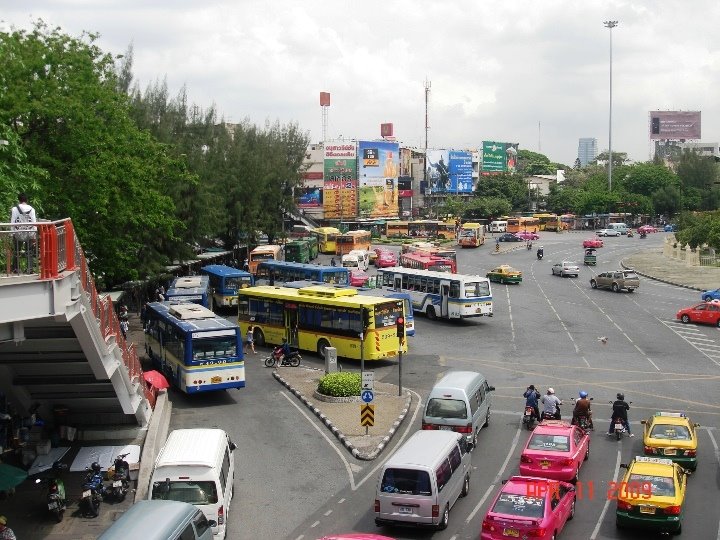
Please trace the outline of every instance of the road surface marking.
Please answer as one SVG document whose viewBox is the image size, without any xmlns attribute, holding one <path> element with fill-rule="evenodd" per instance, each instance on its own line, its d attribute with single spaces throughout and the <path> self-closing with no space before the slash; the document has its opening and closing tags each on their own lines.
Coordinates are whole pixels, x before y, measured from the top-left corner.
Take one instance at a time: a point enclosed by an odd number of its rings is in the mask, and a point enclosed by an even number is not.
<svg viewBox="0 0 720 540">
<path fill-rule="evenodd" d="M 599 517 L 596 525 L 591 536 L 590 535 L 590 540 L 594 540 L 596 539 L 608 508 L 611 501 L 609 497 L 607 497 L 603 509 Z M 613 478 L 613 482 L 616 483 L 618 478 L 620 461 L 621 461 L 621 451 L 618 449 L 617 454 L 614 477 Z"/>
</svg>

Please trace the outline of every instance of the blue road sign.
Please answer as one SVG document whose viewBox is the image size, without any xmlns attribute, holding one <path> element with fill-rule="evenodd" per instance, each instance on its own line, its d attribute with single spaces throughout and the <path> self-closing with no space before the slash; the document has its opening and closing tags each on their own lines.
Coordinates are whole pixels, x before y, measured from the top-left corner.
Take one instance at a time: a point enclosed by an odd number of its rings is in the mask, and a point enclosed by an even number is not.
<svg viewBox="0 0 720 540">
<path fill-rule="evenodd" d="M 364 390 L 361 394 L 361 398 L 365 403 L 369 403 L 373 401 L 374 397 L 374 395 L 372 391 L 368 390 Z"/>
</svg>

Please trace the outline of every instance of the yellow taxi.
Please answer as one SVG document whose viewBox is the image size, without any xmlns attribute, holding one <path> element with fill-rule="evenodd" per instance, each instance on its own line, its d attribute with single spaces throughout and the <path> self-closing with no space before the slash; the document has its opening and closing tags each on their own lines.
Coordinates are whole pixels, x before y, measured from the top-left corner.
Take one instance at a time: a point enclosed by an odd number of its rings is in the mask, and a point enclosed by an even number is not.
<svg viewBox="0 0 720 540">
<path fill-rule="evenodd" d="M 697 469 L 697 441 L 696 428 L 700 425 L 692 422 L 684 413 L 666 412 L 656 412 L 650 419 L 641 421 L 644 426 L 644 434 L 643 439 L 645 456 L 656 456 L 668 458 L 687 469 L 693 470 Z"/>
<path fill-rule="evenodd" d="M 637 456 L 629 465 L 622 464 L 621 468 L 628 469 L 622 480 L 611 487 L 612 495 L 617 499 L 616 524 L 618 528 L 630 527 L 662 532 L 680 534 L 682 525 L 683 507 L 686 492 L 687 478 L 690 472 L 669 459 Z"/>
<path fill-rule="evenodd" d="M 486 274 L 486 277 L 491 281 L 498 282 L 502 284 L 507 283 L 521 283 L 522 279 L 522 272 L 508 265 L 500 265 Z"/>
</svg>

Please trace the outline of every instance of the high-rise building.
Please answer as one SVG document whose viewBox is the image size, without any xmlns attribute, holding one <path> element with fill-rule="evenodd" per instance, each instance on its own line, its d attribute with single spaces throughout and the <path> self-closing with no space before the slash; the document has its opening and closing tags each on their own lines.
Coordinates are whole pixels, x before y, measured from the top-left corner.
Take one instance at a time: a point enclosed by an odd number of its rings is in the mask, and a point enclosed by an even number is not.
<svg viewBox="0 0 720 540">
<path fill-rule="evenodd" d="M 578 146 L 578 158 L 583 167 L 594 161 L 597 157 L 598 153 L 597 148 L 597 138 L 580 138 Z"/>
</svg>

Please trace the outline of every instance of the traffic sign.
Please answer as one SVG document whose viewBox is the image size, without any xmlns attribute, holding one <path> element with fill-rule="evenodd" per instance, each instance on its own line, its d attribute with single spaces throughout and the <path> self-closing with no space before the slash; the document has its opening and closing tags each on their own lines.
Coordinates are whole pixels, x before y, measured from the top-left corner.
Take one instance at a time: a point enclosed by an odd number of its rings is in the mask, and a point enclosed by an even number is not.
<svg viewBox="0 0 720 540">
<path fill-rule="evenodd" d="M 363 371 L 362 376 L 362 390 L 373 390 L 374 384 L 374 372 L 370 371 Z"/>
<path fill-rule="evenodd" d="M 369 390 L 363 390 L 361 394 L 362 401 L 366 403 L 369 403 L 373 401 L 374 397 L 373 391 Z"/>
<path fill-rule="evenodd" d="M 361 413 L 361 426 L 374 426 L 374 405 L 368 404 L 363 404 L 360 409 Z"/>
</svg>

